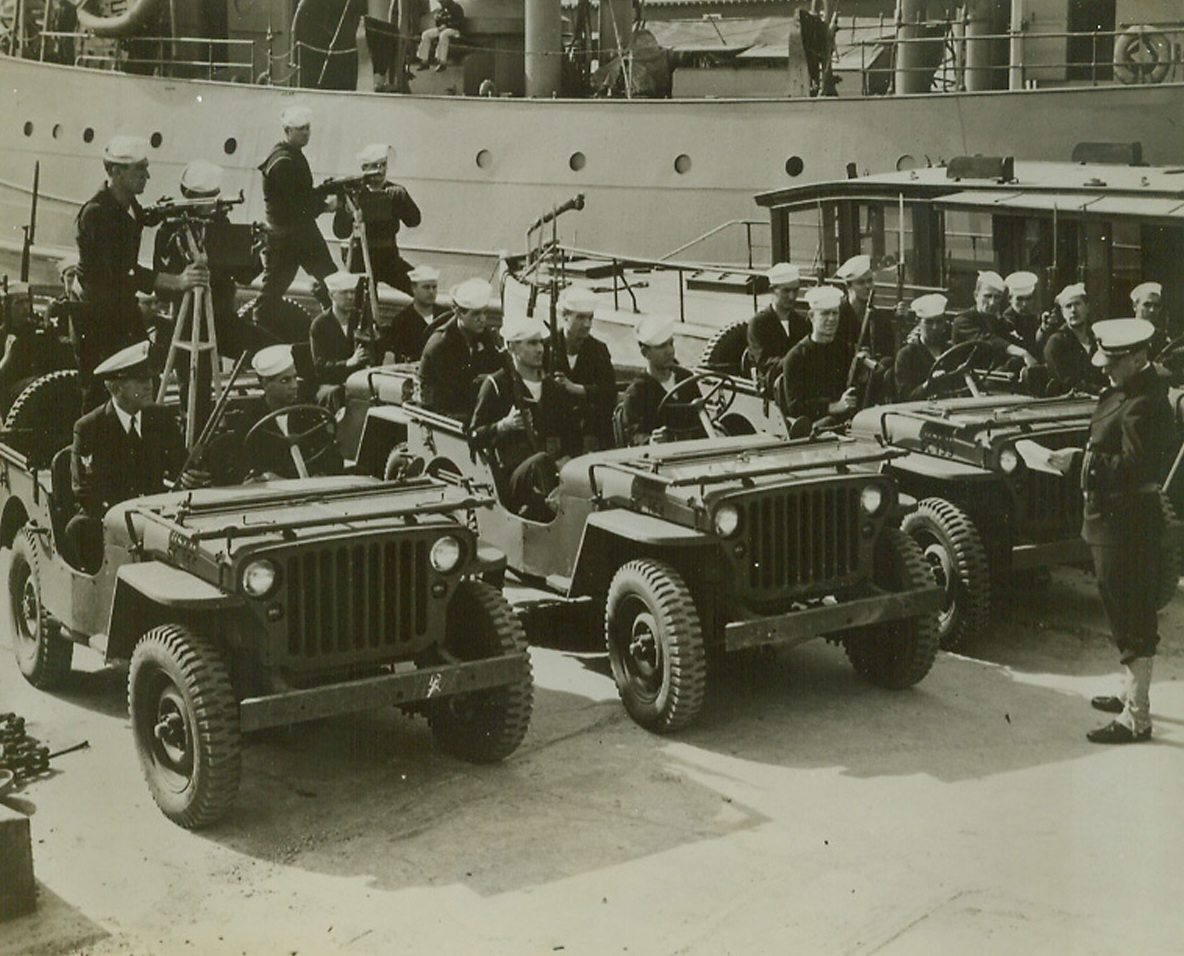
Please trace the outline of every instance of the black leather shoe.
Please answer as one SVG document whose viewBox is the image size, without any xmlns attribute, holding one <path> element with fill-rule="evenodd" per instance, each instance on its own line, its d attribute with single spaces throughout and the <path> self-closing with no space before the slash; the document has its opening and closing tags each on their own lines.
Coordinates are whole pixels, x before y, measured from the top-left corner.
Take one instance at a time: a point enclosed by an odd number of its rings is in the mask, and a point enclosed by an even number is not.
<svg viewBox="0 0 1184 956">
<path fill-rule="evenodd" d="M 1113 721 L 1103 727 L 1087 732 L 1087 739 L 1091 742 L 1103 744 L 1122 744 L 1143 742 L 1151 740 L 1151 728 L 1140 731 L 1134 731 L 1117 721 Z"/>
<path fill-rule="evenodd" d="M 1125 709 L 1123 699 L 1113 696 L 1096 696 L 1091 699 L 1090 704 L 1095 709 L 1107 713 L 1120 714 Z"/>
</svg>

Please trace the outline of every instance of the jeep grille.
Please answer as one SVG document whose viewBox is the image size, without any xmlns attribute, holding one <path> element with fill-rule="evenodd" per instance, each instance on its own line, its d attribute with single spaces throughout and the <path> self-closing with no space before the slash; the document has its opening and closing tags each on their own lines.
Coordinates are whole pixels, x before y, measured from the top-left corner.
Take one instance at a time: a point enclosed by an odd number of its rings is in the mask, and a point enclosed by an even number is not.
<svg viewBox="0 0 1184 956">
<path fill-rule="evenodd" d="M 1062 477 L 1032 470 L 1025 475 L 1022 499 L 1026 520 L 1021 521 L 1020 528 L 1035 541 L 1053 540 L 1078 534 L 1082 520 L 1082 497 L 1078 482 Z"/>
<path fill-rule="evenodd" d="M 755 590 L 807 588 L 856 574 L 860 571 L 859 527 L 861 519 L 858 485 L 805 488 L 751 499 L 745 502 L 744 523 L 749 557 L 749 587 Z"/>
<path fill-rule="evenodd" d="M 414 645 L 428 630 L 428 539 L 383 541 L 332 546 L 291 555 L 285 563 L 288 600 L 288 655 L 293 661 L 302 660 L 308 663 L 343 663 L 366 660 Z"/>
</svg>

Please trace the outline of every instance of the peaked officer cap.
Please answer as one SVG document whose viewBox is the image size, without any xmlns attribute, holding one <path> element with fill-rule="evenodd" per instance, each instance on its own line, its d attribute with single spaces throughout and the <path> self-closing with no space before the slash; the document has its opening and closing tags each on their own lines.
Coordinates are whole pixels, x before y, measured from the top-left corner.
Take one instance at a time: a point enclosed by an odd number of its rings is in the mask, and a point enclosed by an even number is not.
<svg viewBox="0 0 1184 956">
<path fill-rule="evenodd" d="M 118 351 L 95 367 L 94 374 L 97 378 L 104 380 L 114 380 L 134 378 L 148 378 L 154 374 L 154 368 L 150 356 L 150 343 L 145 340 Z"/>
<path fill-rule="evenodd" d="M 1097 342 L 1097 348 L 1091 360 L 1094 366 L 1103 367 L 1124 356 L 1145 348 L 1155 333 L 1155 326 L 1147 320 L 1130 318 L 1099 321 L 1093 325 L 1092 330 Z"/>
</svg>

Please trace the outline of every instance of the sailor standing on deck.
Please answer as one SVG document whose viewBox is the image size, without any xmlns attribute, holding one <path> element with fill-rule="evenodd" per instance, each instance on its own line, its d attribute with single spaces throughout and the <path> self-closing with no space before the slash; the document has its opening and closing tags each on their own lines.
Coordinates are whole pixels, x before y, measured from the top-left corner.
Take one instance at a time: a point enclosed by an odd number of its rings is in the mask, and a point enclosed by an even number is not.
<svg viewBox="0 0 1184 956">
<path fill-rule="evenodd" d="M 417 227 L 422 219 L 421 211 L 404 186 L 387 181 L 388 154 L 391 148 L 386 142 L 368 145 L 356 155 L 364 177 L 363 188 L 353 195 L 357 213 L 349 202 L 339 203 L 333 219 L 333 234 L 342 240 L 352 235 L 350 246 L 351 272 L 362 273 L 365 267 L 360 232 L 355 227 L 354 215 L 360 216 L 364 222 L 373 278 L 411 295 L 412 285 L 407 276 L 412 266 L 400 255 L 397 236 L 401 225 Z"/>
<path fill-rule="evenodd" d="M 209 282 L 209 272 L 204 262 L 190 263 L 176 275 L 159 274 L 138 264 L 141 235 L 146 222 L 144 212 L 136 197 L 143 193 L 149 178 L 148 141 L 123 135 L 112 138 L 102 153 L 108 182 L 80 209 L 76 222 L 82 308 L 75 324 L 74 343 L 84 412 L 103 403 L 106 393 L 95 385 L 94 372 L 97 365 L 120 350 L 143 339 L 146 334 L 136 301 L 136 291 L 182 292 Z"/>
<path fill-rule="evenodd" d="M 771 302 L 749 320 L 747 328 L 747 348 L 756 381 L 764 394 L 768 394 L 780 372 L 781 362 L 785 355 L 799 341 L 809 335 L 811 327 L 808 319 L 796 310 L 796 301 L 801 285 L 800 269 L 795 265 L 783 262 L 776 264 L 766 272 L 771 294 Z"/>
<path fill-rule="evenodd" d="M 302 149 L 310 142 L 312 114 L 305 106 L 290 106 L 280 114 L 284 136 L 258 168 L 262 171 L 266 221 L 266 236 L 261 296 L 262 309 L 284 295 L 301 267 L 314 278 L 313 293 L 326 309 L 331 304 L 323 286 L 324 278 L 338 269 L 316 224 L 317 215 L 336 209 L 336 197 L 321 197 L 314 191 L 312 173 Z"/>
<path fill-rule="evenodd" d="M 1079 470 L 1084 498 L 1083 538 L 1090 544 L 1100 593 L 1124 670 L 1125 686 L 1121 696 L 1096 696 L 1090 703 L 1095 709 L 1119 715 L 1110 723 L 1086 734 L 1090 742 L 1112 744 L 1149 741 L 1152 731 L 1149 697 L 1153 662 L 1159 640 L 1157 625 L 1157 598 L 1161 570 L 1163 522 L 1159 488 L 1171 464 L 1176 441 L 1166 386 L 1148 362 L 1148 348 L 1155 326 L 1142 319 L 1121 319 L 1098 322 L 1094 327 L 1098 347 L 1091 362 L 1104 371 L 1112 385 L 1102 395 L 1092 417 L 1086 449 L 1054 449 L 1049 462 L 1065 474 Z"/>
</svg>

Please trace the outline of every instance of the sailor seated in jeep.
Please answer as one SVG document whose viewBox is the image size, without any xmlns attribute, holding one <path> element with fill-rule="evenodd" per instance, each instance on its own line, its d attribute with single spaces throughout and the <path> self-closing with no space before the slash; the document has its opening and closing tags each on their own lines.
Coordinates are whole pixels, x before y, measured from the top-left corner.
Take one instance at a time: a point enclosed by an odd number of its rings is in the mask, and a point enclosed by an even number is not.
<svg viewBox="0 0 1184 956">
<path fill-rule="evenodd" d="M 208 474 L 188 464 L 183 436 L 174 411 L 152 402 L 155 370 L 146 340 L 123 349 L 97 365 L 93 374 L 102 382 L 110 396 L 107 402 L 80 418 L 75 425 L 71 457 L 72 488 L 78 512 L 66 525 L 63 555 L 69 563 L 88 573 L 98 572 L 103 560 L 102 518 L 110 508 L 120 502 L 166 490 L 166 480 L 175 478 L 180 488 L 196 488 L 209 483 Z"/>
<path fill-rule="evenodd" d="M 498 347 L 496 334 L 492 329 L 489 317 L 494 296 L 490 283 L 478 278 L 472 278 L 457 285 L 452 292 L 454 316 L 442 325 L 429 337 L 420 360 L 419 374 L 422 405 L 430 410 L 467 423 L 471 418 L 480 386 L 484 377 L 504 367 L 505 359 Z"/>
<path fill-rule="evenodd" d="M 252 359 L 252 366 L 260 382 L 263 394 L 252 399 L 238 412 L 234 431 L 241 445 L 238 480 L 268 480 L 339 474 L 344 471 L 344 464 L 336 443 L 333 413 L 318 405 L 298 404 L 298 380 L 291 345 L 275 345 L 259 350 Z"/>
<path fill-rule="evenodd" d="M 555 515 L 546 498 L 558 486 L 558 469 L 583 449 L 584 440 L 576 405 L 564 386 L 552 376 L 544 376 L 544 338 L 547 330 L 540 320 L 525 316 L 510 316 L 501 329 L 512 365 L 486 378 L 481 387 L 469 429 L 473 446 L 484 453 L 492 466 L 501 501 L 509 511 L 531 520 L 548 521 Z"/>
<path fill-rule="evenodd" d="M 846 423 L 859 408 L 858 390 L 851 382 L 851 367 L 855 352 L 851 342 L 838 335 L 841 303 L 844 295 L 837 287 L 823 285 L 811 288 L 805 296 L 810 308 L 811 333 L 785 355 L 777 390 L 777 400 L 794 436 L 811 428 L 832 427 Z"/>
<path fill-rule="evenodd" d="M 708 437 L 699 414 L 702 396 L 694 376 L 676 362 L 674 337 L 675 319 L 658 315 L 647 315 L 638 323 L 635 332 L 646 366 L 642 374 L 632 382 L 624 394 L 614 416 L 614 428 L 618 444 L 630 446 L 648 443 L 704 438 Z"/>
</svg>

